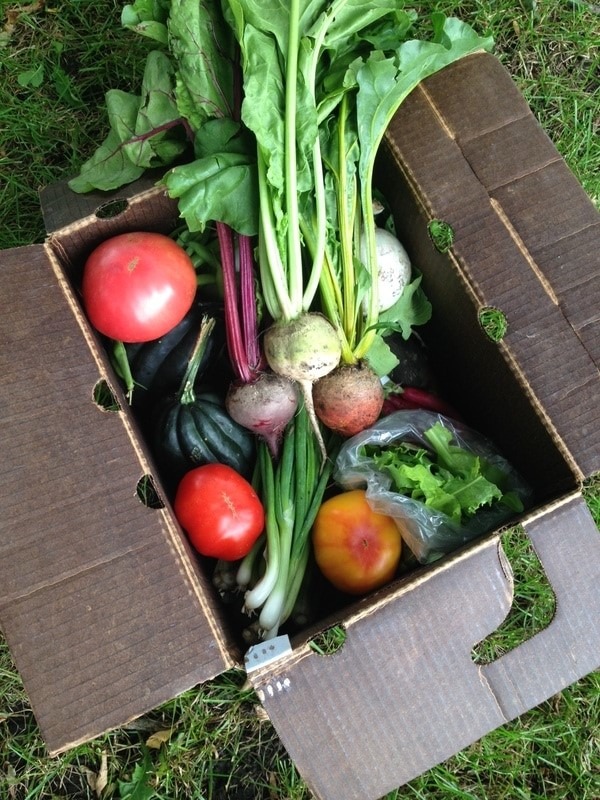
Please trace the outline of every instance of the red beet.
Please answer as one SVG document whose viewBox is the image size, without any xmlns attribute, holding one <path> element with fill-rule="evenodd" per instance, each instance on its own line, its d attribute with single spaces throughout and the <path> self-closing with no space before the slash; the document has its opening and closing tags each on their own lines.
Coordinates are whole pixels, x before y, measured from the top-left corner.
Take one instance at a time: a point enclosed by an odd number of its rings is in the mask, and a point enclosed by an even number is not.
<svg viewBox="0 0 600 800">
<path fill-rule="evenodd" d="M 251 382 L 236 382 L 230 386 L 226 399 L 226 407 L 229 414 L 237 423 L 252 431 L 266 441 L 270 451 L 275 458 L 278 453 L 280 440 L 284 430 L 296 411 L 298 402 L 297 390 L 294 383 L 271 372 L 264 372 Z"/>
</svg>

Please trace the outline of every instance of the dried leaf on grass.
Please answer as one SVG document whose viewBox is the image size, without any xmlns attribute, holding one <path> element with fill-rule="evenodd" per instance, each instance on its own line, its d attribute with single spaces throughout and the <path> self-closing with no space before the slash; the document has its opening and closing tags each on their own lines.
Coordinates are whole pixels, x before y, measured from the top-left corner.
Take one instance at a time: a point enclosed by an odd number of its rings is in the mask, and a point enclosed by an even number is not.
<svg viewBox="0 0 600 800">
<path fill-rule="evenodd" d="M 96 794 L 99 798 L 104 789 L 108 783 L 108 759 L 106 751 L 102 751 L 100 770 L 97 777 L 95 789 Z"/>
<path fill-rule="evenodd" d="M 5 777 L 8 783 L 8 798 L 12 800 L 17 797 L 17 778 L 15 769 L 13 765 L 9 764 L 6 766 Z"/>
<path fill-rule="evenodd" d="M 34 13 L 43 9 L 45 5 L 45 0 L 36 0 L 27 6 L 20 6 L 9 8 L 5 10 L 6 19 L 5 23 L 0 31 L 0 47 L 8 45 L 9 40 L 15 29 L 20 18 L 24 14 Z"/>
<path fill-rule="evenodd" d="M 165 743 L 169 741 L 173 732 L 172 729 L 165 729 L 163 730 L 158 730 L 151 734 L 146 741 L 146 746 L 154 749 L 158 749 Z"/>
<path fill-rule="evenodd" d="M 100 767 L 98 773 L 89 768 L 83 768 L 89 786 L 92 790 L 96 797 L 100 798 L 104 790 L 108 784 L 108 759 L 107 752 L 103 751 L 101 755 Z"/>
<path fill-rule="evenodd" d="M 257 719 L 258 717 L 259 722 L 269 722 L 269 717 L 266 711 L 262 705 L 254 705 L 254 709 Z"/>
</svg>

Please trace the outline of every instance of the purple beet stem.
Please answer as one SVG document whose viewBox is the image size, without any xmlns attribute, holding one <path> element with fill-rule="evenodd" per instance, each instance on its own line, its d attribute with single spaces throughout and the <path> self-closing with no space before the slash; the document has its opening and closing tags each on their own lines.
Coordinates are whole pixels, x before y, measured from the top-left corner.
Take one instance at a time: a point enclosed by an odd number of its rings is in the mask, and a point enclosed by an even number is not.
<svg viewBox="0 0 600 800">
<path fill-rule="evenodd" d="M 240 290 L 238 298 L 238 283 L 236 278 L 234 240 L 233 230 L 224 223 L 217 223 L 217 229 L 222 265 L 226 336 L 228 350 L 231 362 L 237 378 L 244 383 L 249 383 L 256 377 L 261 361 L 258 339 L 252 246 L 249 236 L 238 236 L 240 263 Z"/>
</svg>

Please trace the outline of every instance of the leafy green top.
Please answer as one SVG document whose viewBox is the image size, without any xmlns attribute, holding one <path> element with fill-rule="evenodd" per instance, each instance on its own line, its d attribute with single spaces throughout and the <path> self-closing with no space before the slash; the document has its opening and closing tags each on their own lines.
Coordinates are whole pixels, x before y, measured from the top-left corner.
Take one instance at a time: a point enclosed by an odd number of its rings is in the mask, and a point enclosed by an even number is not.
<svg viewBox="0 0 600 800">
<path fill-rule="evenodd" d="M 445 514 L 458 524 L 463 523 L 477 513 L 480 508 L 500 502 L 515 511 L 523 511 L 523 505 L 515 492 L 504 492 L 502 486 L 506 484 L 507 475 L 487 460 L 453 443 L 453 433 L 437 421 L 433 426 L 422 432 L 431 449 L 403 442 L 385 447 L 367 446 L 367 453 L 373 460 L 376 468 L 392 477 L 394 490 Z"/>
<path fill-rule="evenodd" d="M 373 171 L 378 148 L 396 109 L 420 81 L 461 57 L 492 46 L 492 39 L 479 37 L 468 24 L 436 12 L 432 16 L 433 37 L 429 42 L 409 38 L 416 14 L 399 7 L 396 0 L 293 0 L 205 0 L 137 0 L 123 9 L 122 24 L 155 40 L 161 48 L 149 54 L 140 97 L 118 91 L 107 93 L 110 135 L 70 184 L 75 191 L 116 188 L 137 178 L 146 168 L 172 165 L 162 180 L 191 231 L 201 231 L 211 222 L 225 223 L 241 235 L 259 235 L 260 283 L 266 309 L 273 319 L 290 319 L 311 308 L 319 292 L 321 309 L 340 333 L 343 361 L 353 362 L 366 357 L 374 347 L 377 362 L 382 360 L 382 332 L 393 328 L 408 336 L 412 327 L 427 318 L 429 309 L 416 282 L 400 304 L 380 322 L 373 206 Z"/>
</svg>

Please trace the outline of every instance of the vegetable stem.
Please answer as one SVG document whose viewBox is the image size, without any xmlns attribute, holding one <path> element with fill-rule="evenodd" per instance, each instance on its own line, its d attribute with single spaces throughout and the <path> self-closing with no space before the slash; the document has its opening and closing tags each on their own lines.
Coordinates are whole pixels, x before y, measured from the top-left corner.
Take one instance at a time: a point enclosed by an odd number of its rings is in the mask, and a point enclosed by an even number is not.
<svg viewBox="0 0 600 800">
<path fill-rule="evenodd" d="M 321 273 L 319 277 L 322 309 L 326 317 L 337 331 L 342 349 L 341 360 L 346 363 L 353 363 L 353 354 L 339 315 L 339 310 L 343 306 L 340 286 L 335 276 L 333 267 L 329 255 L 325 252 Z M 308 247 L 312 250 L 314 243 L 311 232 L 307 227 L 303 227 L 303 234 Z"/>
<path fill-rule="evenodd" d="M 276 585 L 280 561 L 279 526 L 275 508 L 276 497 L 273 464 L 267 445 L 260 440 L 258 447 L 258 456 L 260 464 L 263 492 L 263 500 L 265 507 L 266 556 L 267 564 L 266 569 L 263 575 L 253 588 L 246 592 L 244 606 L 248 613 L 259 608 L 264 604 Z"/>
<path fill-rule="evenodd" d="M 293 612 L 304 580 L 306 576 L 306 570 L 309 562 L 310 550 L 309 544 L 307 541 L 305 545 L 301 550 L 299 555 L 290 560 L 290 565 L 287 590 L 280 622 L 280 625 L 287 621 Z"/>
<path fill-rule="evenodd" d="M 246 360 L 249 371 L 253 374 L 258 368 L 261 360 L 261 356 L 258 335 L 258 327 L 252 244 L 249 236 L 239 235 L 238 240 L 240 267 L 240 295 L 242 314 L 242 334 Z"/>
<path fill-rule="evenodd" d="M 324 262 L 327 230 L 325 186 L 320 144 L 318 136 L 313 146 L 313 160 L 316 218 L 315 222 L 316 234 L 312 251 L 312 264 L 309 277 L 303 296 L 302 305 L 303 311 L 308 311 L 313 303 L 314 297 L 318 289 Z"/>
<path fill-rule="evenodd" d="M 285 82 L 285 170 L 286 187 L 285 192 L 287 214 L 288 266 L 289 295 L 294 316 L 302 312 L 303 292 L 302 255 L 300 233 L 297 179 L 297 148 L 296 135 L 299 30 L 300 5 L 299 0 L 290 0 L 287 60 Z"/>
<path fill-rule="evenodd" d="M 239 588 L 246 590 L 251 583 L 255 567 L 258 557 L 265 547 L 266 536 L 263 533 L 257 540 L 248 554 L 240 561 L 236 574 L 236 583 Z"/>
<path fill-rule="evenodd" d="M 260 628 L 271 636 L 276 634 L 279 626 L 285 601 L 295 520 L 294 488 L 295 458 L 297 452 L 298 432 L 295 420 L 288 428 L 284 442 L 280 461 L 276 471 L 275 487 L 275 511 L 278 519 L 279 535 L 279 562 L 277 579 L 272 591 L 264 604 L 259 617 Z"/>
<path fill-rule="evenodd" d="M 181 403 L 185 405 L 193 403 L 195 400 L 194 383 L 211 334 L 215 325 L 215 318 L 204 315 L 201 320 L 199 331 L 179 390 L 179 399 Z"/>
<path fill-rule="evenodd" d="M 274 319 L 292 320 L 294 316 L 293 307 L 289 297 L 284 266 L 278 248 L 275 233 L 275 224 L 268 186 L 265 160 L 259 147 L 257 157 L 260 216 L 260 230 L 262 242 L 260 265 L 260 274 L 265 293 L 265 298 L 269 303 L 268 310 Z"/>
<path fill-rule="evenodd" d="M 247 383 L 251 380 L 252 375 L 248 361 L 238 306 L 235 267 L 235 259 L 232 230 L 229 226 L 223 223 L 216 223 L 217 231 L 221 254 L 225 316 L 226 320 L 226 333 L 227 345 L 231 363 L 238 377 L 242 382 Z"/>
<path fill-rule="evenodd" d="M 136 384 L 132 374 L 127 351 L 123 342 L 119 340 L 113 340 L 113 362 L 116 372 L 123 379 L 125 386 L 125 393 L 128 404 L 131 404 L 134 390 Z"/>
<path fill-rule="evenodd" d="M 306 407 L 302 405 L 293 421 L 286 430 L 279 463 L 275 469 L 267 450 L 262 445 L 259 456 L 262 479 L 263 502 L 266 510 L 266 571 L 246 596 L 245 611 L 260 609 L 258 626 L 263 639 L 274 636 L 291 613 L 308 564 L 310 552 L 310 532 L 330 477 L 337 446 L 334 442 L 330 443 L 331 458 L 322 463 L 320 447 L 313 430 Z M 241 564 L 238 581 L 244 581 L 251 573 L 257 553 L 253 553 Z"/>
<path fill-rule="evenodd" d="M 346 129 L 346 122 L 348 114 L 348 104 L 347 95 L 343 96 L 340 110 L 338 126 L 338 139 L 339 157 L 338 174 L 339 178 L 337 202 L 338 210 L 342 280 L 342 295 L 343 299 L 341 313 L 344 332 L 351 348 L 353 347 L 356 335 L 356 329 L 354 324 L 356 283 L 352 245 L 353 221 L 348 212 L 348 193 L 349 193 L 345 143 Z M 352 196 L 353 200 L 352 205 L 356 205 L 356 193 L 354 189 Z"/>
<path fill-rule="evenodd" d="M 356 345 L 354 351 L 355 358 L 359 360 L 365 356 L 374 341 L 376 334 L 376 326 L 379 316 L 378 267 L 376 248 L 374 217 L 372 195 L 372 165 L 366 176 L 366 185 L 361 187 L 362 207 L 362 233 L 366 241 L 365 251 L 367 255 L 367 262 L 366 266 L 370 277 L 370 282 L 367 308 L 363 328 L 363 333 Z"/>
</svg>

